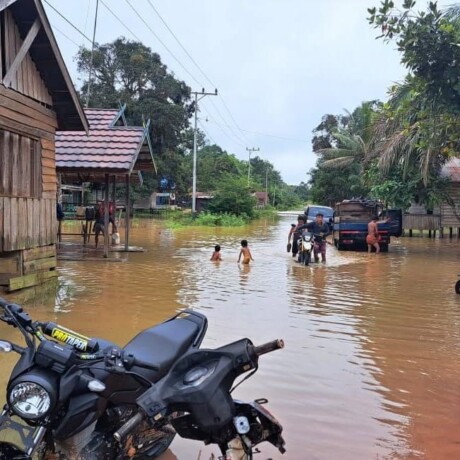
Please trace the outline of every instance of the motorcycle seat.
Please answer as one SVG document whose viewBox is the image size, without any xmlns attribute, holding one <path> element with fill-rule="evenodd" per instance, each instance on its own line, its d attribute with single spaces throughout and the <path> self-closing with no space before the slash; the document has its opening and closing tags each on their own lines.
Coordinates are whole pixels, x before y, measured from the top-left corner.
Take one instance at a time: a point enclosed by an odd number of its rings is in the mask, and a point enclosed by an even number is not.
<svg viewBox="0 0 460 460">
<path fill-rule="evenodd" d="M 200 328 L 195 322 L 180 318 L 165 322 L 141 332 L 130 341 L 124 348 L 125 352 L 130 353 L 136 358 L 159 368 L 159 370 L 155 370 L 137 366 L 133 366 L 131 371 L 140 374 L 152 382 L 156 382 L 168 372 L 174 362 L 181 356 L 186 353 L 197 337 L 200 332 Z"/>
</svg>

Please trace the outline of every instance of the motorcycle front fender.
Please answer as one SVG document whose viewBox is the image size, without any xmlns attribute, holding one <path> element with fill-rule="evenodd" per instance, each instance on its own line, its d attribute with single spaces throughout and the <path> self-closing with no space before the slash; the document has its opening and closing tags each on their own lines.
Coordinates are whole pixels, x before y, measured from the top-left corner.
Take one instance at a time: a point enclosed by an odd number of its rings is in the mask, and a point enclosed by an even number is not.
<svg viewBox="0 0 460 460">
<path fill-rule="evenodd" d="M 0 460 L 30 460 L 31 458 L 30 456 L 13 444 L 5 442 L 0 442 Z"/>
<path fill-rule="evenodd" d="M 25 460 L 31 459 L 33 454 L 41 442 L 46 431 L 45 427 L 32 427 L 26 424 L 20 419 L 16 417 L 11 417 L 4 412 L 0 417 L 0 460 Z"/>
</svg>

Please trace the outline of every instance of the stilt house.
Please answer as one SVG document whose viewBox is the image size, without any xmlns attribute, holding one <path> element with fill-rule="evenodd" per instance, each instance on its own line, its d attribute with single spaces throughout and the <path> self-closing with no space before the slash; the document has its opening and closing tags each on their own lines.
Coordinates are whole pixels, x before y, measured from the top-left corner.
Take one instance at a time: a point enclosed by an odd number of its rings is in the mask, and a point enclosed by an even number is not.
<svg viewBox="0 0 460 460">
<path fill-rule="evenodd" d="M 55 130 L 88 130 L 88 124 L 40 0 L 0 0 L 0 286 L 12 290 L 33 286 L 56 276 L 56 201 L 57 181 L 55 159 Z"/>
</svg>

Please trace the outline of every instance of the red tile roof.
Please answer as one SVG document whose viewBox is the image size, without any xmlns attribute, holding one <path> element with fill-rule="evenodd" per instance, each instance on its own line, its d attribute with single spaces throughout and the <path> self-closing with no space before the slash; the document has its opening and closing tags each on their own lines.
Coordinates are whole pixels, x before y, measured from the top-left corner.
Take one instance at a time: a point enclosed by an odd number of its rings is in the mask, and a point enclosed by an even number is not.
<svg viewBox="0 0 460 460">
<path fill-rule="evenodd" d="M 131 172 L 133 166 L 144 143 L 146 143 L 145 131 L 144 127 L 129 127 L 123 126 L 109 127 L 120 111 L 103 109 L 84 109 L 90 124 L 89 136 L 84 132 L 73 131 L 57 132 L 56 137 L 56 167 L 58 171 L 79 170 L 94 170 L 98 171 L 105 170 L 122 173 Z"/>
<path fill-rule="evenodd" d="M 89 123 L 90 129 L 97 129 L 106 128 L 110 126 L 115 119 L 119 113 L 119 110 L 115 109 L 88 109 L 84 109 L 84 111 Z"/>
</svg>

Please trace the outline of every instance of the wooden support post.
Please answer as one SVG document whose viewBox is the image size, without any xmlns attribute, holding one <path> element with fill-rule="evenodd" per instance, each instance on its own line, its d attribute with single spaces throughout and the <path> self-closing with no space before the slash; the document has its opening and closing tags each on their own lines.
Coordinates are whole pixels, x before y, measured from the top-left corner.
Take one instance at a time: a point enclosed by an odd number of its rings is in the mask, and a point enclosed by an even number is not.
<svg viewBox="0 0 460 460">
<path fill-rule="evenodd" d="M 115 174 L 112 178 L 112 193 L 113 213 L 113 221 L 115 224 L 116 214 L 116 178 Z M 117 230 L 115 225 L 113 223 L 112 226 L 112 235 L 114 232 L 115 234 Z"/>
<path fill-rule="evenodd" d="M 409 237 L 412 237 L 413 236 L 413 232 L 412 229 L 409 229 Z"/>
<path fill-rule="evenodd" d="M 452 238 L 453 232 L 453 228 L 451 227 L 449 227 L 449 238 Z"/>
<path fill-rule="evenodd" d="M 129 237 L 130 215 L 130 175 L 126 174 L 125 183 L 126 181 L 126 191 L 125 212 L 125 251 L 129 251 Z"/>
<path fill-rule="evenodd" d="M 440 238 L 443 238 L 444 236 L 444 228 L 442 227 L 440 227 Z"/>
<path fill-rule="evenodd" d="M 105 179 L 104 202 L 105 206 L 104 213 L 104 258 L 108 258 L 109 252 L 109 235 L 108 231 L 109 223 L 109 174 L 105 174 Z"/>
<path fill-rule="evenodd" d="M 430 230 L 428 230 L 428 237 L 431 238 L 432 236 L 432 231 Z"/>
</svg>

